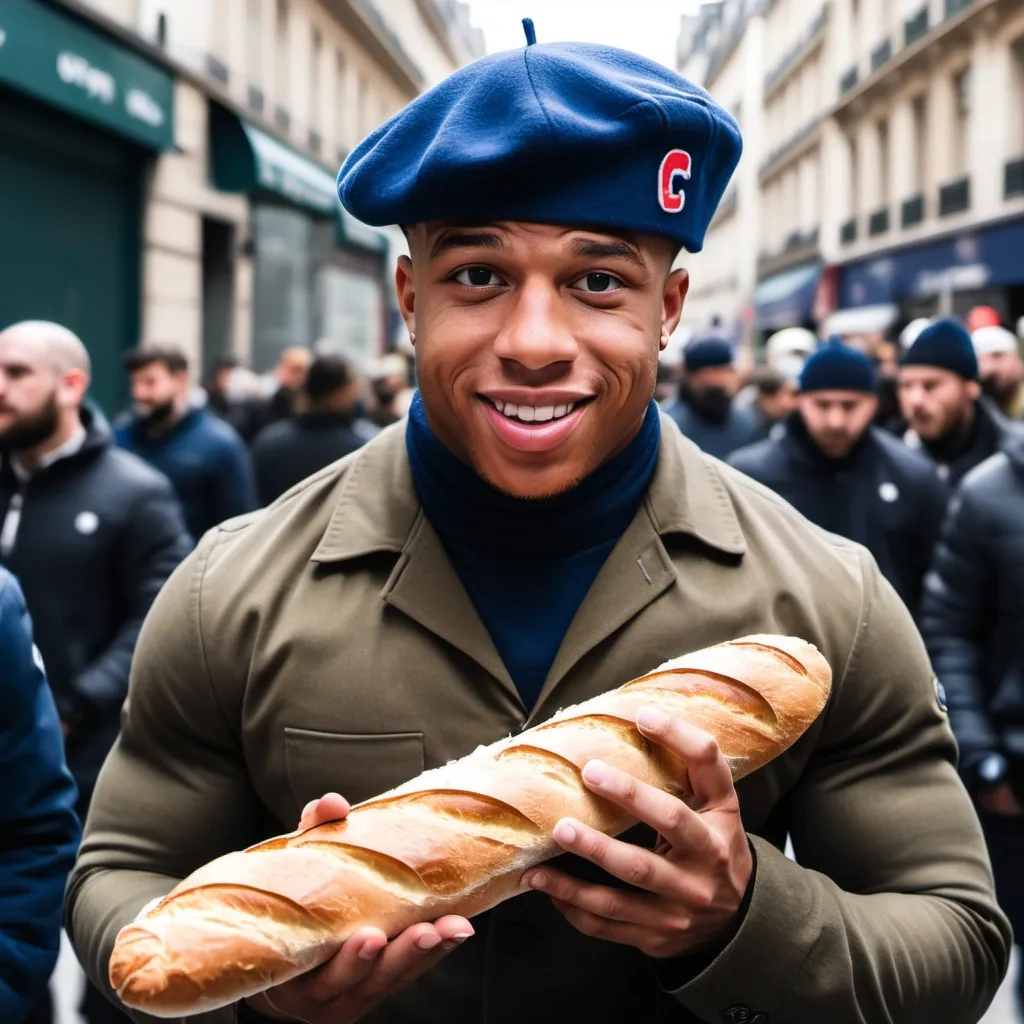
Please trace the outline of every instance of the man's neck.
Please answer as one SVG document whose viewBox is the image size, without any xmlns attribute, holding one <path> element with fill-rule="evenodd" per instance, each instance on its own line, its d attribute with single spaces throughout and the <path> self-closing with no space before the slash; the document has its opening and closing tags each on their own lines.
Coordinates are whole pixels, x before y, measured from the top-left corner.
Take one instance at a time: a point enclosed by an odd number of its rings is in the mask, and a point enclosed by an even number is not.
<svg viewBox="0 0 1024 1024">
<path fill-rule="evenodd" d="M 960 421 L 943 436 L 932 441 L 922 439 L 925 448 L 934 460 L 940 462 L 950 462 L 964 452 L 972 441 L 977 415 L 975 403 L 971 402 Z"/>
<path fill-rule="evenodd" d="M 73 442 L 77 441 L 79 445 L 84 438 L 86 432 L 76 409 L 74 418 L 68 417 L 62 421 L 55 432 L 48 438 L 37 446 L 17 452 L 13 457 L 21 469 L 32 474 L 42 465 L 51 461 L 53 455 L 65 447 L 70 447 Z"/>
<path fill-rule="evenodd" d="M 155 438 L 164 436 L 171 432 L 186 416 L 192 410 L 187 399 L 175 403 L 170 415 L 156 423 L 149 420 L 145 421 L 145 433 L 149 436 Z"/>
</svg>

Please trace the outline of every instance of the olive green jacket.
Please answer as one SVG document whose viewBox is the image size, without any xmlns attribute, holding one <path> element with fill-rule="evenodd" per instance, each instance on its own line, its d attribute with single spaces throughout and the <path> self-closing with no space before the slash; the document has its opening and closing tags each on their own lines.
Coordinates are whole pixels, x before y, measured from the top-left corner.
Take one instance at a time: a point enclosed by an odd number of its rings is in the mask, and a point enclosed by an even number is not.
<svg viewBox="0 0 1024 1024">
<path fill-rule="evenodd" d="M 76 949 L 93 980 L 103 985 L 115 934 L 150 900 L 211 858 L 294 828 L 305 801 L 335 789 L 355 803 L 641 674 L 681 653 L 750 633 L 773 632 L 802 636 L 820 648 L 835 671 L 832 697 L 823 715 L 790 750 L 737 786 L 756 861 L 751 899 L 737 930 L 713 961 L 657 962 L 631 948 L 581 936 L 537 893 L 524 894 L 475 919 L 477 934 L 426 976 L 364 1018 L 372 1024 L 694 1021 L 769 1024 L 967 1024 L 979 1019 L 1006 971 L 1011 934 L 994 900 L 989 864 L 975 814 L 954 769 L 955 745 L 912 619 L 864 549 L 817 529 L 769 491 L 700 452 L 664 417 L 658 465 L 644 503 L 598 575 L 560 647 L 536 707 L 527 710 L 420 506 L 412 483 L 401 424 L 292 491 L 268 509 L 230 522 L 207 535 L 156 600 L 139 640 L 121 735 L 102 771 L 68 895 L 66 920 Z M 192 1020 L 228 1024 L 236 1014 L 228 1009 Z M 789 833 L 799 864 L 781 853 Z"/>
</svg>

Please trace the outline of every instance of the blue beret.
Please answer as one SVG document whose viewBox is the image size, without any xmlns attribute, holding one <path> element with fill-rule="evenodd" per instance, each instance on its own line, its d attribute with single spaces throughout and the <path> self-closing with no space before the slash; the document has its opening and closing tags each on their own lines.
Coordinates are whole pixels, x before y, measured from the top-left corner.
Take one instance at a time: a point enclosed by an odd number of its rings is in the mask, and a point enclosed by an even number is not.
<svg viewBox="0 0 1024 1024">
<path fill-rule="evenodd" d="M 461 69 L 408 105 L 366 138 L 350 154 L 339 173 L 338 194 L 346 210 L 370 225 L 403 224 L 432 220 L 512 220 L 610 228 L 665 236 L 694 253 L 702 248 L 705 232 L 739 159 L 742 147 L 738 124 L 703 89 L 656 62 L 617 48 L 581 43 L 550 43 L 489 55 Z"/>
<path fill-rule="evenodd" d="M 838 337 L 832 337 L 828 343 L 815 351 L 806 362 L 800 376 L 800 391 L 804 393 L 818 391 L 847 391 L 875 393 L 877 386 L 876 371 L 870 359 L 862 353 L 843 344 Z"/>
<path fill-rule="evenodd" d="M 717 338 L 693 339 L 685 348 L 683 355 L 684 366 L 687 372 L 693 372 L 707 368 L 726 366 L 733 364 L 733 357 L 730 345 L 725 340 Z"/>
<path fill-rule="evenodd" d="M 922 329 L 911 346 L 903 354 L 900 365 L 925 365 L 948 370 L 968 380 L 976 380 L 978 376 L 978 363 L 971 337 L 963 325 L 956 318 L 946 317 L 934 321 Z"/>
</svg>

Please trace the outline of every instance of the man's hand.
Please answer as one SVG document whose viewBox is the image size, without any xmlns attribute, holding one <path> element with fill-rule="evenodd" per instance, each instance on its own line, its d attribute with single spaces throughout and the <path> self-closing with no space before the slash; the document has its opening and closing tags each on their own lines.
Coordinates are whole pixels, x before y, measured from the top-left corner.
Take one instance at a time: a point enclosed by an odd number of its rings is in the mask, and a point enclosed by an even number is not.
<svg viewBox="0 0 1024 1024">
<path fill-rule="evenodd" d="M 1009 783 L 1004 783 L 995 786 L 985 787 L 978 791 L 978 803 L 981 809 L 993 814 L 1009 817 L 1024 817 L 1024 807 L 1022 807 Z"/>
<path fill-rule="evenodd" d="M 448 915 L 435 922 L 413 925 L 390 941 L 382 930 L 370 927 L 360 929 L 348 938 L 335 956 L 317 969 L 247 1000 L 253 1010 L 272 1019 L 303 1022 L 307 1024 L 348 1024 L 357 1020 L 384 999 L 403 988 L 433 966 L 460 943 L 474 934 L 474 930 L 466 918 Z M 299 821 L 299 831 L 346 816 L 351 807 L 339 794 L 331 793 L 306 805 Z"/>
<path fill-rule="evenodd" d="M 720 941 L 731 925 L 742 902 L 753 871 L 752 856 L 740 816 L 738 801 L 729 769 L 713 737 L 683 722 L 674 723 L 658 709 L 644 708 L 637 717 L 638 728 L 646 736 L 678 755 L 688 766 L 693 806 L 594 759 L 582 770 L 585 783 L 595 793 L 627 809 L 637 819 L 655 828 L 663 839 L 656 853 L 621 842 L 572 819 L 562 819 L 554 828 L 554 838 L 565 850 L 586 858 L 618 878 L 645 891 L 640 893 L 579 881 L 546 865 L 525 874 L 525 883 L 552 896 L 556 908 L 583 934 L 636 947 L 651 957 L 666 958 L 687 955 Z"/>
</svg>

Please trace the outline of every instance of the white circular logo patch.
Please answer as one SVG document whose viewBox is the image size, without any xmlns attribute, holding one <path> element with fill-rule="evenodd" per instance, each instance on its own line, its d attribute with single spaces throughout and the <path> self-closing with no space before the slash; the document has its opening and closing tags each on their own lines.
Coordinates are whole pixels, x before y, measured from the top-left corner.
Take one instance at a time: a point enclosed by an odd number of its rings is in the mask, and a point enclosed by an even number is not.
<svg viewBox="0 0 1024 1024">
<path fill-rule="evenodd" d="M 76 517 L 74 521 L 74 526 L 78 533 L 85 536 L 91 535 L 95 533 L 99 526 L 99 518 L 93 511 L 82 511 Z"/>
<path fill-rule="evenodd" d="M 888 503 L 895 502 L 899 497 L 899 491 L 895 484 L 888 482 L 880 484 L 879 491 L 879 495 L 882 500 Z"/>
</svg>

